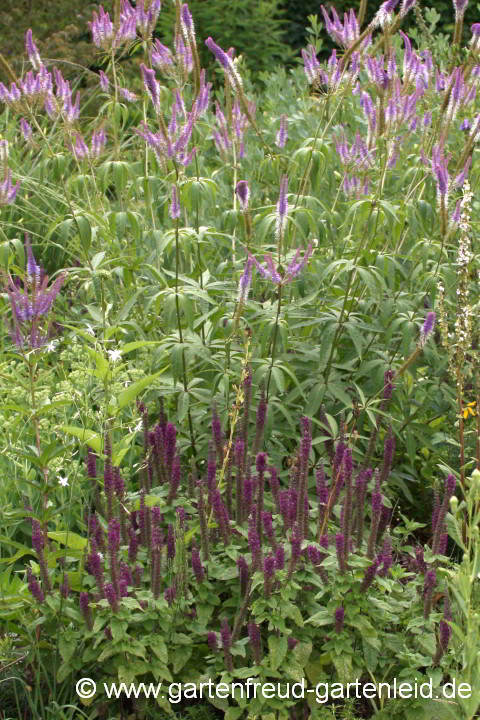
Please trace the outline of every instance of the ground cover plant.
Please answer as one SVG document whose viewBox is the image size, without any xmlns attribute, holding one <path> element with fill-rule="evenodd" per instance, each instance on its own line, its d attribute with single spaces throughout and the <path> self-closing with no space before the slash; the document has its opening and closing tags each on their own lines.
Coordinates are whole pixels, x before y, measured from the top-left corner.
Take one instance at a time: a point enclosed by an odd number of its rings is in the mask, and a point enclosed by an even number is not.
<svg viewBox="0 0 480 720">
<path fill-rule="evenodd" d="M 154 35 L 163 11 L 158 2 L 116 2 L 114 14 L 96 10 L 89 26 L 101 70 L 68 75 L 41 57 L 30 31 L 24 41 L 30 68 L 20 78 L 1 55 L 10 84 L 0 84 L 0 215 L 3 331 L 1 360 L 0 711 L 6 718 L 148 718 L 190 712 L 234 720 L 245 718 L 455 718 L 473 720 L 480 705 L 478 619 L 480 452 L 478 353 L 477 141 L 480 135 L 476 96 L 480 67 L 480 24 L 473 24 L 467 47 L 461 45 L 466 2 L 455 1 L 452 40 L 434 34 L 436 17 L 407 0 L 385 2 L 367 25 L 352 11 L 341 20 L 329 7 L 309 19 L 311 43 L 302 53 L 303 68 L 261 72 L 254 87 L 246 60 L 197 32 L 187 4 L 172 4 L 173 42 L 168 48 Z M 82 677 L 105 683 L 162 683 L 171 690 L 153 697 L 80 696 L 75 690 Z M 433 697 L 388 697 L 385 684 L 429 682 Z M 228 697 L 198 697 L 200 683 L 236 683 Z M 316 59 L 325 32 L 340 46 L 325 64 Z M 269 697 L 245 697 L 248 680 L 274 685 Z M 132 84 L 123 74 L 123 58 L 142 58 Z M 470 685 L 470 695 L 446 692 L 453 681 Z M 305 698 L 289 695 L 286 684 L 305 683 Z M 208 50 L 217 69 L 205 71 L 202 60 Z M 418 27 L 407 36 L 401 29 L 407 18 Z M 365 692 L 347 698 L 348 682 Z"/>
</svg>

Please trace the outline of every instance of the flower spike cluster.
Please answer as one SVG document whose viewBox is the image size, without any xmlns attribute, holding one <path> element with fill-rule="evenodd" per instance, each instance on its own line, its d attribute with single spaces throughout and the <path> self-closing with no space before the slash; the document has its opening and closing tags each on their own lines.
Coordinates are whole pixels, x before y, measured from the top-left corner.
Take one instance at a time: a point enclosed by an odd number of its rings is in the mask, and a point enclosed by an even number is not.
<svg viewBox="0 0 480 720">
<path fill-rule="evenodd" d="M 5 288 L 10 301 L 12 312 L 12 323 L 9 329 L 9 333 L 14 343 L 19 349 L 23 349 L 27 346 L 31 349 L 37 349 L 43 346 L 49 338 L 51 330 L 48 326 L 48 315 L 66 279 L 66 274 L 59 275 L 49 289 L 47 275 L 42 278 L 43 272 L 36 262 L 27 235 L 25 240 L 27 255 L 27 265 L 23 292 L 9 274 L 5 279 Z"/>
</svg>

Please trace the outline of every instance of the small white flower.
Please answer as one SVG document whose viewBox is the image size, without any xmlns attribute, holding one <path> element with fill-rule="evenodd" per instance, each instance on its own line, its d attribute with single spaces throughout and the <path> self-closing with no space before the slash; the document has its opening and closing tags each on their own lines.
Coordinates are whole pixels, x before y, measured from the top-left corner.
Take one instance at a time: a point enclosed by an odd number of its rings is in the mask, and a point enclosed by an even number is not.
<svg viewBox="0 0 480 720">
<path fill-rule="evenodd" d="M 133 432 L 139 432 L 143 430 L 143 423 L 141 420 L 140 423 L 139 421 L 135 427 L 134 426 Z"/>
<path fill-rule="evenodd" d="M 90 324 L 87 324 L 86 331 L 89 334 L 93 336 L 94 336 L 94 331 Z"/>
<path fill-rule="evenodd" d="M 54 352 L 55 350 L 56 345 L 54 341 L 50 341 L 47 346 L 46 349 L 47 352 Z"/>
<path fill-rule="evenodd" d="M 63 487 L 69 486 L 68 485 L 68 478 L 59 476 L 58 479 L 58 483 Z"/>
<path fill-rule="evenodd" d="M 115 362 L 121 359 L 122 355 L 121 351 L 117 350 L 108 350 L 108 354 L 111 361 Z"/>
</svg>

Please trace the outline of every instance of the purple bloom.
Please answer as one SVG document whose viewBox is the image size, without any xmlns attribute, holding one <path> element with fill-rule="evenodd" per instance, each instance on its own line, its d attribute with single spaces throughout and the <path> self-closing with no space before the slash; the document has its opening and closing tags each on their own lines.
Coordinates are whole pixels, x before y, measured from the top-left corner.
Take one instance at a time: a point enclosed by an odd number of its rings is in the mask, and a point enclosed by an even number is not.
<svg viewBox="0 0 480 720">
<path fill-rule="evenodd" d="M 5 174 L 3 182 L 0 182 L 0 208 L 5 205 L 12 204 L 15 200 L 17 193 L 18 189 L 20 186 L 20 180 L 16 185 L 12 185 L 12 177 L 10 169 L 7 169 Z"/>
<path fill-rule="evenodd" d="M 195 34 L 192 16 L 189 10 L 188 4 L 184 3 L 181 8 L 181 19 L 182 29 L 186 38 L 190 42 L 194 42 L 195 38 Z"/>
<path fill-rule="evenodd" d="M 198 549 L 195 546 L 192 550 L 192 568 L 195 575 L 196 580 L 198 584 L 202 583 L 204 579 L 204 570 Z"/>
<path fill-rule="evenodd" d="M 105 587 L 105 596 L 113 610 L 116 611 L 117 609 L 117 594 L 114 587 L 112 583 L 108 583 Z"/>
<path fill-rule="evenodd" d="M 28 588 L 30 592 L 35 599 L 39 604 L 43 603 L 45 598 L 39 582 L 37 578 L 33 574 L 30 568 L 28 568 L 27 572 Z"/>
<path fill-rule="evenodd" d="M 155 75 L 155 70 L 147 68 L 143 63 L 140 65 L 142 73 L 144 86 L 147 92 L 151 99 L 156 112 L 158 113 L 160 109 L 160 100 L 159 85 Z"/>
<path fill-rule="evenodd" d="M 280 149 L 284 148 L 288 137 L 287 122 L 287 115 L 282 115 L 280 119 L 280 126 L 276 136 L 276 144 Z"/>
<path fill-rule="evenodd" d="M 259 665 L 262 659 L 261 638 L 260 628 L 255 622 L 251 621 L 248 624 L 248 633 L 252 650 L 252 652 L 255 664 Z"/>
<path fill-rule="evenodd" d="M 469 156 L 462 170 L 456 177 L 454 181 L 454 185 L 459 188 L 463 187 L 465 181 L 468 177 L 468 175 L 472 160 L 472 156 Z M 468 128 L 468 120 L 467 123 L 467 130 Z"/>
<path fill-rule="evenodd" d="M 103 127 L 92 134 L 91 145 L 91 157 L 99 157 L 101 153 L 107 142 L 107 136 L 104 128 Z"/>
<path fill-rule="evenodd" d="M 342 632 L 344 626 L 344 622 L 345 612 L 343 607 L 338 607 L 335 611 L 335 629 L 336 633 L 338 633 Z"/>
<path fill-rule="evenodd" d="M 100 77 L 100 87 L 103 92 L 108 92 L 109 86 L 109 81 L 107 76 L 101 69 L 99 73 Z"/>
<path fill-rule="evenodd" d="M 284 174 L 280 186 L 280 191 L 276 209 L 276 230 L 277 246 L 281 249 L 285 233 L 287 221 L 288 203 L 287 199 L 288 187 L 288 176 Z"/>
<path fill-rule="evenodd" d="M 298 276 L 307 264 L 310 256 L 313 250 L 313 244 L 309 243 L 308 247 L 301 261 L 297 262 L 300 251 L 299 247 L 296 252 L 294 257 L 289 264 L 285 272 L 283 283 L 285 284 L 292 281 L 296 276 Z"/>
<path fill-rule="evenodd" d="M 289 650 L 293 650 L 297 645 L 299 640 L 290 636 L 289 636 L 287 640 L 288 648 Z"/>
<path fill-rule="evenodd" d="M 173 560 L 175 556 L 175 537 L 173 525 L 171 522 L 168 526 L 167 537 L 167 557 L 169 560 Z"/>
<path fill-rule="evenodd" d="M 210 630 L 207 634 L 207 641 L 209 648 L 212 653 L 216 652 L 218 648 L 217 635 L 215 632 L 211 631 Z"/>
<path fill-rule="evenodd" d="M 170 49 L 165 46 L 157 39 L 155 41 L 155 48 L 156 49 L 152 50 L 151 56 L 152 64 L 160 69 L 164 73 L 170 70 L 170 68 L 173 64 L 173 57 Z"/>
<path fill-rule="evenodd" d="M 259 536 L 256 528 L 254 523 L 250 523 L 248 533 L 248 540 L 249 546 L 252 556 L 252 564 L 254 569 L 258 569 L 257 568 L 260 562 L 261 554 L 261 546 Z"/>
<path fill-rule="evenodd" d="M 436 320 L 436 313 L 432 311 L 428 313 L 425 320 L 421 331 L 420 340 L 420 344 L 423 348 L 428 338 L 428 337 L 434 329 Z"/>
<path fill-rule="evenodd" d="M 276 564 L 275 559 L 273 555 L 268 555 L 264 560 L 264 574 L 267 579 L 271 579 L 275 573 Z"/>
<path fill-rule="evenodd" d="M 165 599 L 169 606 L 171 606 L 176 597 L 176 590 L 175 586 L 171 586 L 164 591 L 164 599 Z"/>
<path fill-rule="evenodd" d="M 283 544 L 281 544 L 277 546 L 275 554 L 275 566 L 277 570 L 282 570 L 284 569 L 285 559 L 285 553 Z"/>
<path fill-rule="evenodd" d="M 372 583 L 374 579 L 381 562 L 380 558 L 376 557 L 372 564 L 366 569 L 362 583 L 361 587 L 361 591 L 365 593 Z"/>
<path fill-rule="evenodd" d="M 180 210 L 180 205 L 178 197 L 178 193 L 177 186 L 173 184 L 172 191 L 172 197 L 170 211 L 170 215 L 172 219 L 176 219 L 180 218 L 181 208 Z"/>
<path fill-rule="evenodd" d="M 240 279 L 239 284 L 237 298 L 237 303 L 243 305 L 246 303 L 251 285 L 252 279 L 252 273 L 253 261 L 251 256 L 249 256 L 245 264 L 244 271 Z"/>
<path fill-rule="evenodd" d="M 242 88 L 243 83 L 239 74 L 238 73 L 230 56 L 226 53 L 209 37 L 205 42 L 205 44 L 215 56 L 226 72 L 229 79 L 234 89 L 237 91 Z"/>
<path fill-rule="evenodd" d="M 237 183 L 236 188 L 236 193 L 240 203 L 243 212 L 247 212 L 250 194 L 248 185 L 248 181 L 242 180 Z"/>
<path fill-rule="evenodd" d="M 239 555 L 236 562 L 239 573 L 240 586 L 241 590 L 241 595 L 244 596 L 246 591 L 249 578 L 249 574 L 248 565 L 246 560 L 244 556 Z"/>
<path fill-rule="evenodd" d="M 291 539 L 291 557 L 293 566 L 299 559 L 301 554 L 301 546 L 302 540 L 301 533 L 299 528 L 298 523 L 295 523 L 292 530 Z"/>
<path fill-rule="evenodd" d="M 35 71 L 39 71 L 41 66 L 41 60 L 36 46 L 33 41 L 32 32 L 31 28 L 26 32 L 25 39 L 25 44 L 28 57 Z"/>
<path fill-rule="evenodd" d="M 92 620 L 91 610 L 89 606 L 89 596 L 87 592 L 81 592 L 79 598 L 79 603 L 81 611 L 84 617 L 85 622 L 88 630 L 91 631 L 93 628 L 93 618 Z"/>
<path fill-rule="evenodd" d="M 335 539 L 337 558 L 339 565 L 340 572 L 343 574 L 346 570 L 345 557 L 345 537 L 343 533 L 337 533 Z"/>
<path fill-rule="evenodd" d="M 221 628 L 220 632 L 224 654 L 225 663 L 228 671 L 231 672 L 233 669 L 233 663 L 232 658 L 230 653 L 231 641 L 231 635 L 229 627 L 227 618 L 223 618 L 221 622 Z"/>
<path fill-rule="evenodd" d="M 32 130 L 29 124 L 25 118 L 21 118 L 20 122 L 20 126 L 25 142 L 29 142 L 31 140 L 32 136 Z"/>
</svg>

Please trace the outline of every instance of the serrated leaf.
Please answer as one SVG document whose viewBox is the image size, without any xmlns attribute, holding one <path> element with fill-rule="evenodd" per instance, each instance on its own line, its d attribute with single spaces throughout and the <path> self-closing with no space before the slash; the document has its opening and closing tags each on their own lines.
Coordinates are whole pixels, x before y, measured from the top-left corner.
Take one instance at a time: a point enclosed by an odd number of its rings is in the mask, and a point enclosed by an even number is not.
<svg viewBox="0 0 480 720">
<path fill-rule="evenodd" d="M 340 682 L 343 684 L 350 682 L 352 679 L 352 660 L 351 656 L 344 652 L 340 655 L 332 655 L 332 661 L 336 670 L 338 678 L 338 682 Z"/>
<path fill-rule="evenodd" d="M 269 653 L 270 665 L 274 671 L 278 669 L 284 660 L 287 653 L 288 647 L 287 638 L 282 636 L 278 637 L 274 635 L 270 635 L 268 639 Z"/>
</svg>

